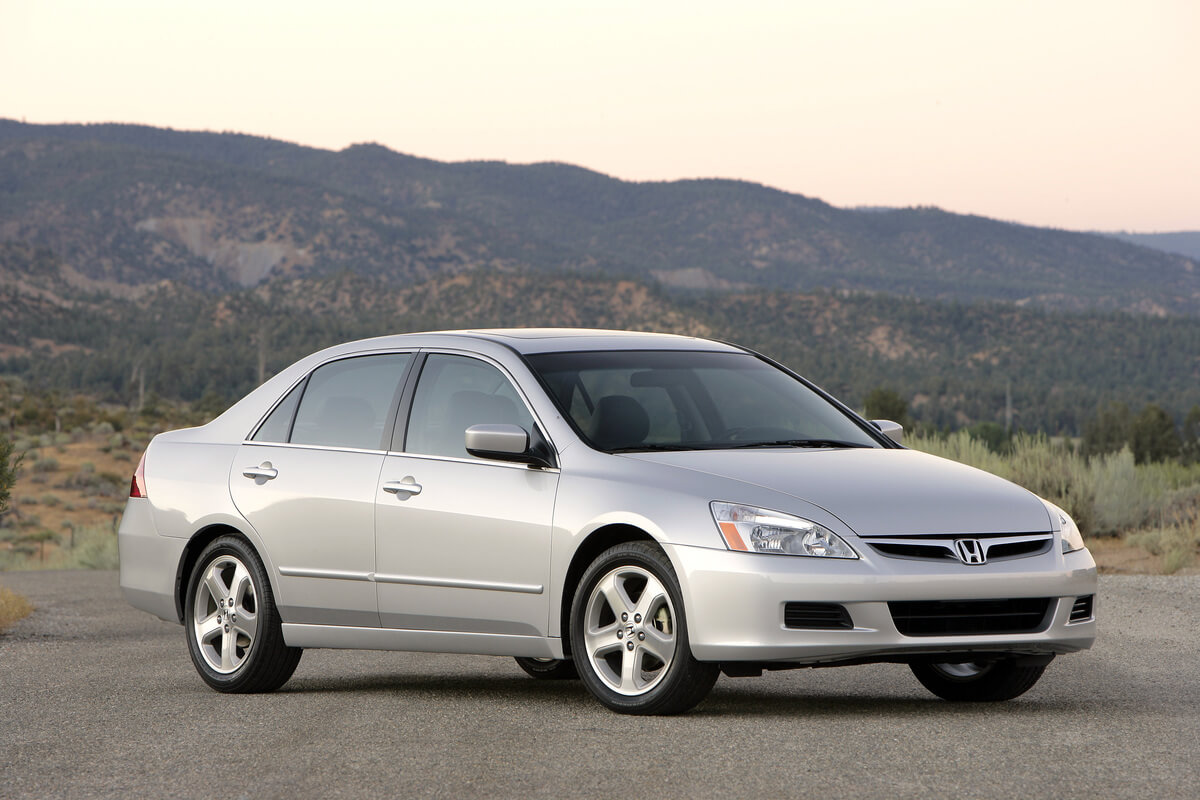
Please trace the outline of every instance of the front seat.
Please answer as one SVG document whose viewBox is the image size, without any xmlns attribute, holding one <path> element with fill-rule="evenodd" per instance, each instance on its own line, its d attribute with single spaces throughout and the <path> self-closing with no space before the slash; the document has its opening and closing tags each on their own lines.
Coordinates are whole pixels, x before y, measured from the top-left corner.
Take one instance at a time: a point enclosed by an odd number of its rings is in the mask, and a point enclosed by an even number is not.
<svg viewBox="0 0 1200 800">
<path fill-rule="evenodd" d="M 648 414 L 639 402 L 632 397 L 621 395 L 604 396 L 598 401 L 593 419 L 592 432 L 592 440 L 600 449 L 611 450 L 638 446 L 644 442 L 650 428 Z"/>
</svg>

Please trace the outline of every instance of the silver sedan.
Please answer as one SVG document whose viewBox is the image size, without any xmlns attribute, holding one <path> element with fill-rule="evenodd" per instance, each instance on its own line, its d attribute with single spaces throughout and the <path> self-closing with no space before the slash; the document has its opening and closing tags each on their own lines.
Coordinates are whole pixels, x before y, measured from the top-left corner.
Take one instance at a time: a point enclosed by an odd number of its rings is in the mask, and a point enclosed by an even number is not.
<svg viewBox="0 0 1200 800">
<path fill-rule="evenodd" d="M 659 714 L 683 712 L 703 700 L 721 672 L 742 677 L 773 669 L 883 662 L 905 663 L 933 694 L 955 701 L 1009 700 L 1032 687 L 1054 656 L 1090 647 L 1095 637 L 1095 565 L 1071 519 L 1063 510 L 996 476 L 902 447 L 898 424 L 865 420 L 802 377 L 756 353 L 732 345 L 687 337 L 588 330 L 513 329 L 398 335 L 343 344 L 308 356 L 279 373 L 207 425 L 155 436 L 138 465 L 120 529 L 121 586 L 132 605 L 183 625 L 192 660 L 204 681 L 221 692 L 270 692 L 289 680 L 305 648 L 363 648 L 505 655 L 535 678 L 578 678 L 605 706 L 624 713 Z"/>
</svg>

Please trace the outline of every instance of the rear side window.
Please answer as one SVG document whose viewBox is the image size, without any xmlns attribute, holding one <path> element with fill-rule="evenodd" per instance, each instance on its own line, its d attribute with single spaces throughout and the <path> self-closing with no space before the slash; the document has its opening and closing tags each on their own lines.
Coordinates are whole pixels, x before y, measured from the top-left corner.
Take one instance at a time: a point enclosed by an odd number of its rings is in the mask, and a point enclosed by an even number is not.
<svg viewBox="0 0 1200 800">
<path fill-rule="evenodd" d="M 252 438 L 253 441 L 270 442 L 287 442 L 294 414 L 304 387 L 303 380 L 280 402 L 263 423 Z"/>
<path fill-rule="evenodd" d="M 308 380 L 296 411 L 289 442 L 299 444 L 368 449 L 382 449 L 384 434 L 407 367 L 412 358 L 411 354 L 386 354 L 345 359 L 327 364 L 314 371 Z M 262 426 L 274 425 L 274 413 Z M 277 415 L 290 400 L 289 396 L 276 411 Z"/>
</svg>

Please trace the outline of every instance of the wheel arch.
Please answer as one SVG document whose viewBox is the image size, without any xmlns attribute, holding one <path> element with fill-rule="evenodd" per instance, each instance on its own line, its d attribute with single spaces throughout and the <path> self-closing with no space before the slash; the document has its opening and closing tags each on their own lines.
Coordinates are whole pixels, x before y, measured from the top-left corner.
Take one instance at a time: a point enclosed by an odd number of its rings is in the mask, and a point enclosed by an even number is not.
<svg viewBox="0 0 1200 800">
<path fill-rule="evenodd" d="M 628 523 L 614 523 L 600 527 L 588 534 L 575 550 L 565 575 L 560 600 L 558 634 L 561 639 L 564 654 L 570 658 L 571 653 L 570 640 L 570 608 L 580 580 L 590 564 L 604 551 L 616 545 L 634 541 L 645 541 L 658 544 L 658 540 L 642 528 Z"/>
<path fill-rule="evenodd" d="M 211 542 L 224 535 L 233 535 L 241 539 L 255 552 L 265 565 L 268 581 L 274 582 L 274 576 L 262 551 L 249 535 L 231 525 L 223 522 L 210 524 L 196 531 L 185 546 L 178 562 L 174 592 L 177 621 L 184 623 L 185 597 L 190 576 L 201 553 Z M 274 595 L 278 587 L 271 585 L 271 590 Z"/>
</svg>

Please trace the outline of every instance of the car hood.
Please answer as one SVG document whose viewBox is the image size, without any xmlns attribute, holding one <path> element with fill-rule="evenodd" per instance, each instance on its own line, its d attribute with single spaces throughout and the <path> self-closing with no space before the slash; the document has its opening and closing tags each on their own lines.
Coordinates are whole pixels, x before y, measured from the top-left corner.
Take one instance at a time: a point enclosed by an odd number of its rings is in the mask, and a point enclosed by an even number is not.
<svg viewBox="0 0 1200 800">
<path fill-rule="evenodd" d="M 786 449 L 692 451 L 627 454 L 631 458 L 687 469 L 755 485 L 795 497 L 835 515 L 860 536 L 940 534 L 951 535 L 1042 532 L 1052 529 L 1049 514 L 1041 500 L 1025 489 L 989 473 L 948 460 L 912 450 L 876 449 L 819 450 L 790 448 Z M 734 489 L 729 496 L 710 499 L 742 503 Z"/>
</svg>

